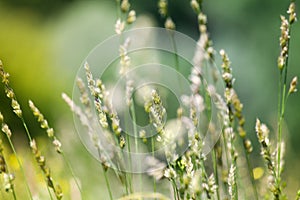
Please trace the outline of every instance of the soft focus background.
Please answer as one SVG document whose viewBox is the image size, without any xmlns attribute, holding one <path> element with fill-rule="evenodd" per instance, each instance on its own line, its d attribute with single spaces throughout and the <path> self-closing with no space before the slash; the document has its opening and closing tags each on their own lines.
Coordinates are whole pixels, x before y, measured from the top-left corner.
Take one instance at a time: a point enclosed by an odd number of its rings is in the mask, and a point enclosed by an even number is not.
<svg viewBox="0 0 300 200">
<path fill-rule="evenodd" d="M 27 107 L 28 100 L 32 99 L 56 129 L 58 134 L 81 181 L 86 196 L 92 198 L 96 194 L 101 194 L 103 179 L 95 176 L 101 169 L 99 165 L 85 150 L 81 144 L 75 131 L 72 127 L 72 114 L 61 98 L 61 93 L 65 92 L 71 95 L 74 80 L 77 71 L 83 60 L 96 45 L 114 33 L 114 26 L 117 16 L 115 1 L 109 0 L 90 1 L 64 0 L 41 1 L 37 0 L 0 0 L 0 57 L 6 69 L 11 75 L 11 83 L 22 105 L 27 122 L 33 133 L 46 145 L 48 141 L 44 141 L 41 137 L 46 138 Z M 204 4 L 204 11 L 208 16 L 209 31 L 216 50 L 225 49 L 232 61 L 233 73 L 236 79 L 235 86 L 244 105 L 244 111 L 247 121 L 246 126 L 250 137 L 254 144 L 254 155 L 259 155 L 259 149 L 255 134 L 254 126 L 256 117 L 267 123 L 272 130 L 276 129 L 278 79 L 277 58 L 279 51 L 280 20 L 279 15 L 284 13 L 287 9 L 289 1 L 280 1 L 242 0 L 238 1 L 232 0 L 223 1 L 207 0 Z M 287 128 L 285 130 L 287 153 L 285 177 L 287 181 L 288 191 L 295 193 L 296 189 L 300 187 L 300 176 L 296 166 L 300 166 L 300 94 L 296 93 L 290 97 L 285 116 Z M 196 16 L 190 8 L 189 1 L 173 0 L 170 4 L 171 15 L 176 23 L 177 30 L 188 35 L 197 40 L 198 36 Z M 163 21 L 157 13 L 156 1 L 131 0 L 131 4 L 140 19 L 137 26 L 163 26 Z M 17 118 L 12 114 L 9 102 L 5 97 L 2 87 L 0 93 L 0 109 L 14 133 L 14 140 L 22 152 L 26 153 L 22 146 L 27 144 L 21 124 Z M 288 81 L 300 74 L 300 24 L 296 23 L 292 31 Z M 54 175 L 66 185 L 67 190 L 71 190 L 70 183 L 62 172 Z M 58 169 L 63 167 L 50 159 L 49 164 Z"/>
</svg>

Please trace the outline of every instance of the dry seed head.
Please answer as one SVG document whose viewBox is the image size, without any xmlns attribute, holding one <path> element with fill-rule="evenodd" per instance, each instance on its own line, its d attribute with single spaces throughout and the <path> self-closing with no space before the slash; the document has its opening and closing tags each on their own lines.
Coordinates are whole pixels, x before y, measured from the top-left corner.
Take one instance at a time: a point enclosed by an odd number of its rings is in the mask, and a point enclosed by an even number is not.
<svg viewBox="0 0 300 200">
<path fill-rule="evenodd" d="M 294 2 L 291 2 L 291 3 L 287 12 L 289 15 L 289 20 L 290 24 L 295 23 L 293 22 L 297 21 L 296 14 L 295 9 L 296 11 L 296 6 Z"/>
<path fill-rule="evenodd" d="M 295 93 L 297 90 L 296 85 L 297 87 L 298 81 L 298 79 L 296 75 L 292 80 L 290 84 L 289 93 Z"/>
<path fill-rule="evenodd" d="M 41 123 L 40 127 L 41 125 L 41 128 L 46 129 L 50 128 L 49 127 L 47 120 L 44 119 Z"/>
<path fill-rule="evenodd" d="M 116 23 L 115 26 L 115 32 L 119 35 L 123 32 L 125 28 L 125 24 L 123 20 L 122 22 L 120 18 L 119 18 Z"/>
<path fill-rule="evenodd" d="M 213 47 L 209 46 L 206 50 L 207 54 L 208 54 L 209 58 L 213 58 L 213 57 L 215 53 L 215 51 Z M 211 45 L 211 44 L 210 43 L 210 45 Z"/>
<path fill-rule="evenodd" d="M 232 136 L 233 132 L 233 128 L 231 127 L 226 127 L 224 130 L 224 135 L 225 133 L 226 137 L 230 137 L 231 134 Z"/>
<path fill-rule="evenodd" d="M 80 91 L 80 93 L 84 93 L 85 91 L 85 85 L 82 79 L 78 77 L 76 80 L 76 83 Z"/>
<path fill-rule="evenodd" d="M 223 78 L 225 82 L 231 82 L 233 77 L 231 73 L 226 72 L 222 74 L 222 78 Z"/>
<path fill-rule="evenodd" d="M 207 21 L 207 16 L 205 14 L 201 13 L 199 13 L 198 18 L 198 23 L 202 25 L 206 25 Z"/>
<path fill-rule="evenodd" d="M 128 12 L 130 8 L 130 4 L 128 0 L 122 0 L 121 4 L 121 8 L 122 12 L 126 13 L 127 12 Z"/>
<path fill-rule="evenodd" d="M 286 62 L 286 59 L 288 55 L 288 42 L 290 38 L 289 31 L 289 23 L 287 19 L 283 16 L 282 15 L 280 16 L 281 20 L 281 24 L 280 28 L 281 32 L 280 41 L 280 45 L 281 49 L 280 54 L 278 58 L 278 67 L 281 71 L 283 69 Z"/>
<path fill-rule="evenodd" d="M 63 195 L 62 189 L 61 189 L 60 185 L 56 185 L 55 190 L 55 194 L 58 199 L 62 199 Z"/>
<path fill-rule="evenodd" d="M 122 130 L 120 126 L 120 122 L 118 118 L 116 117 L 118 116 L 114 116 L 111 118 L 112 122 L 112 126 L 111 124 L 112 128 L 112 129 L 117 136 L 119 136 Z"/>
<path fill-rule="evenodd" d="M 142 140 L 145 144 L 147 142 L 146 131 L 144 130 L 140 130 L 139 133 L 139 137 L 143 139 Z"/>
<path fill-rule="evenodd" d="M 177 177 L 177 174 L 175 170 L 171 167 L 170 167 L 166 169 L 165 168 L 164 175 L 165 177 L 169 179 L 173 179 Z"/>
<path fill-rule="evenodd" d="M 139 136 L 143 138 L 144 137 L 146 137 L 146 133 L 145 130 L 140 130 L 139 135 Z"/>
<path fill-rule="evenodd" d="M 120 45 L 119 50 L 120 59 L 120 63 L 121 67 L 120 72 L 121 75 L 125 75 L 127 71 L 127 70 L 131 63 L 130 57 L 128 55 L 127 49 L 130 43 L 130 39 L 128 38 L 127 38 L 124 43 L 123 45 Z"/>
<path fill-rule="evenodd" d="M 2 124 L 4 120 L 4 118 L 1 112 L 0 113 L 0 124 Z"/>
<path fill-rule="evenodd" d="M 127 23 L 130 24 L 131 24 L 136 21 L 136 12 L 133 10 L 131 10 L 128 15 L 127 19 Z"/>
<path fill-rule="evenodd" d="M 132 102 L 132 96 L 134 88 L 133 87 L 133 80 L 128 80 L 126 83 L 126 102 L 127 106 L 131 106 Z"/>
<path fill-rule="evenodd" d="M 6 136 L 10 138 L 12 134 L 11 130 L 10 129 L 7 124 L 2 124 L 2 129 L 1 129 L 6 135 Z"/>
<path fill-rule="evenodd" d="M 2 82 L 6 85 L 10 84 L 9 83 L 9 78 L 8 80 L 9 76 L 9 73 L 5 72 L 3 66 L 1 59 L 0 61 L 0 76 L 2 80 Z"/>
<path fill-rule="evenodd" d="M 53 128 L 49 128 L 45 131 L 47 132 L 47 136 L 50 138 L 54 137 L 54 129 Z"/>
<path fill-rule="evenodd" d="M 12 182 L 15 178 L 13 174 L 5 173 L 4 174 L 3 179 L 5 191 L 8 192 L 12 190 L 13 189 L 13 185 Z"/>
<path fill-rule="evenodd" d="M 208 191 L 212 196 L 216 191 L 216 190 L 218 187 L 218 185 L 216 185 L 215 178 L 214 179 L 214 174 L 211 174 L 208 179 Z"/>
<path fill-rule="evenodd" d="M 151 94 L 152 102 L 150 103 L 149 112 L 150 121 L 154 127 L 155 127 L 157 132 L 162 135 L 164 134 L 164 119 L 166 112 L 166 111 L 163 105 L 160 97 L 156 90 L 153 90 Z M 147 109 L 149 108 L 144 108 Z"/>
<path fill-rule="evenodd" d="M 224 50 L 223 49 L 219 51 L 221 52 L 219 52 L 222 58 L 222 67 L 225 72 L 231 72 L 230 65 L 231 64 L 228 56 Z"/>
<path fill-rule="evenodd" d="M 226 86 L 224 94 L 226 102 L 227 103 L 231 103 L 233 101 L 233 97 L 235 92 L 234 91 L 232 88 L 227 88 Z"/>
<path fill-rule="evenodd" d="M 199 3 L 195 0 L 191 0 L 190 5 L 191 3 L 191 6 L 196 13 L 199 13 L 200 12 L 200 8 Z"/>
<path fill-rule="evenodd" d="M 245 138 L 246 136 L 246 132 L 240 125 L 238 128 L 238 132 L 241 138 Z"/>
<path fill-rule="evenodd" d="M 208 35 L 207 34 L 207 26 L 205 25 L 200 24 L 199 26 L 199 30 L 201 33 L 202 34 Z M 206 48 L 206 43 L 205 46 Z M 207 41 L 206 40 L 206 42 L 207 42 Z"/>
<path fill-rule="evenodd" d="M 183 116 L 183 108 L 181 107 L 180 106 L 177 110 L 177 117 L 180 118 Z"/>
<path fill-rule="evenodd" d="M 173 21 L 170 17 L 168 17 L 165 22 L 165 28 L 171 30 L 175 30 L 176 26 L 175 28 L 175 23 Z"/>
<path fill-rule="evenodd" d="M 195 171 L 195 173 L 192 177 L 191 183 L 190 185 L 192 192 L 196 194 L 200 193 L 202 189 L 200 183 L 201 185 L 201 174 L 200 170 L 196 170 L 198 171 Z"/>
<path fill-rule="evenodd" d="M 99 122 L 103 128 L 107 128 L 108 126 L 107 118 L 106 115 L 102 109 L 100 103 L 95 100 L 95 105 L 98 112 Z"/>
<path fill-rule="evenodd" d="M 14 89 L 8 88 L 5 89 L 6 96 L 10 99 L 14 99 L 15 98 L 15 94 L 13 90 Z"/>
<path fill-rule="evenodd" d="M 37 118 L 37 120 L 40 124 L 41 128 L 45 129 L 49 129 L 48 124 L 48 123 L 44 118 L 43 114 L 41 114 L 41 112 L 39 110 L 30 99 L 29 102 L 29 106 L 32 111 L 33 115 Z"/>
<path fill-rule="evenodd" d="M 2 173 L 6 173 L 7 171 L 7 169 L 5 159 L 2 154 L 1 156 L 0 154 L 0 175 Z"/>
<path fill-rule="evenodd" d="M 33 139 L 34 140 L 30 141 L 30 146 L 33 151 L 37 151 L 37 148 L 35 140 Z"/>
<path fill-rule="evenodd" d="M 285 58 L 283 56 L 279 56 L 278 59 L 278 67 L 281 71 L 283 69 L 285 62 Z"/>
<path fill-rule="evenodd" d="M 265 142 L 268 147 L 269 142 L 268 138 L 269 130 L 265 124 L 261 124 L 260 120 L 258 118 L 256 121 L 256 125 L 255 127 L 257 135 L 258 138 L 260 143 Z"/>
<path fill-rule="evenodd" d="M 123 136 L 120 136 L 120 139 L 119 144 L 121 148 L 124 148 L 125 146 L 125 142 L 126 144 L 125 139 Z"/>
<path fill-rule="evenodd" d="M 87 80 L 88 82 L 88 86 L 94 86 L 95 85 L 95 81 L 94 80 L 91 72 L 90 69 L 88 62 L 85 62 L 84 66 L 86 73 Z"/>
<path fill-rule="evenodd" d="M 53 140 L 53 144 L 55 148 L 55 150 L 59 153 L 61 153 L 62 152 L 61 147 L 62 146 L 60 141 L 56 139 Z"/>
<path fill-rule="evenodd" d="M 224 57 L 226 54 L 224 49 L 221 49 L 220 52 L 219 52 L 222 57 Z"/>
<path fill-rule="evenodd" d="M 62 92 L 62 96 L 61 94 L 63 100 L 64 100 L 71 109 L 73 111 L 74 111 L 74 107 L 75 107 L 74 103 L 67 94 L 63 93 Z"/>
<path fill-rule="evenodd" d="M 74 112 L 79 118 L 82 124 L 87 127 L 90 127 L 89 123 L 90 123 L 86 116 L 83 113 L 80 107 L 79 107 L 71 100 L 69 96 L 64 93 L 62 93 L 62 97 L 63 99 L 67 104 L 70 108 L 72 112 Z"/>
<path fill-rule="evenodd" d="M 229 188 L 228 188 L 230 196 L 233 197 L 234 197 L 235 193 L 235 192 L 234 188 L 236 184 L 235 180 L 236 172 L 236 167 L 232 164 L 231 164 L 228 176 L 228 182 Z M 231 199 L 233 199 L 232 197 Z"/>
<path fill-rule="evenodd" d="M 20 106 L 17 100 L 13 99 L 12 98 L 11 105 L 12 109 L 13 107 L 13 111 L 20 119 L 22 116 L 22 109 L 21 111 Z"/>
<path fill-rule="evenodd" d="M 253 148 L 250 140 L 249 139 L 245 139 L 247 140 L 244 140 L 244 146 L 247 151 L 247 153 L 251 153 L 253 150 Z"/>
<path fill-rule="evenodd" d="M 91 102 L 84 83 L 82 79 L 81 78 L 77 78 L 76 83 L 81 95 L 80 94 L 80 99 L 81 103 L 85 106 L 85 112 L 90 118 L 92 114 L 91 113 Z"/>
<path fill-rule="evenodd" d="M 4 72 L 1 72 L 2 83 L 4 83 L 6 85 L 10 84 L 9 83 L 9 75 L 10 77 L 9 73 L 2 71 Z"/>
<path fill-rule="evenodd" d="M 159 0 L 158 5 L 159 12 L 162 17 L 165 17 L 167 14 L 167 7 L 168 5 L 167 0 Z"/>
</svg>

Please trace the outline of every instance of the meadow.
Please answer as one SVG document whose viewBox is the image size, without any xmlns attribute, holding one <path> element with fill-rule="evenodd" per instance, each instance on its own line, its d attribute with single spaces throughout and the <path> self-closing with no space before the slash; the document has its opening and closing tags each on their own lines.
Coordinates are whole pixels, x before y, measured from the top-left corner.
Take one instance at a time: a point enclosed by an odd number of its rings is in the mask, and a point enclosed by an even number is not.
<svg viewBox="0 0 300 200">
<path fill-rule="evenodd" d="M 26 8 L 9 15 L 10 5 L 2 1 L 4 18 L 0 25 L 8 28 L 1 29 L 0 43 L 4 50 L 0 55 L 1 98 L 0 117 L 1 132 L 0 149 L 0 169 L 1 199 L 176 199 L 300 199 L 300 176 L 296 167 L 299 163 L 299 106 L 297 56 L 300 46 L 295 1 L 285 2 L 272 9 L 265 19 L 258 9 L 257 18 L 247 20 L 247 14 L 241 15 L 236 30 L 233 24 L 222 25 L 225 19 L 233 22 L 239 17 L 237 13 L 222 13 L 216 3 L 197 0 L 178 2 L 163 0 L 143 4 L 133 0 L 117 0 L 113 2 L 76 2 L 65 15 L 41 19 L 33 17 Z M 258 27 L 251 35 L 247 35 L 251 30 L 251 22 Z M 235 3 L 231 10 L 242 8 L 243 4 Z M 25 16 L 26 23 L 21 23 L 19 16 Z M 215 30 L 224 30 L 221 34 Z M 59 65 L 66 67 L 53 67 Z"/>
</svg>

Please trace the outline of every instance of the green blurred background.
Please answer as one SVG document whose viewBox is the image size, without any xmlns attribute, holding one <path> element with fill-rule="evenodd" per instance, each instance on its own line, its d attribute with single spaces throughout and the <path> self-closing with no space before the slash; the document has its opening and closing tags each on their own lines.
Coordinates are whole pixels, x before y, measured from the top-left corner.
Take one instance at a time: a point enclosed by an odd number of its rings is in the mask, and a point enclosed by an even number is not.
<svg viewBox="0 0 300 200">
<path fill-rule="evenodd" d="M 0 58 L 3 62 L 6 70 L 11 74 L 11 84 L 15 90 L 23 108 L 30 127 L 35 132 L 40 131 L 26 106 L 28 99 L 32 99 L 53 125 L 57 128 L 64 143 L 68 145 L 73 142 L 80 147 L 80 142 L 74 130 L 64 132 L 62 124 L 71 123 L 71 113 L 61 99 L 61 93 L 65 92 L 71 95 L 75 75 L 81 63 L 90 51 L 99 43 L 114 33 L 114 24 L 117 18 L 115 1 L 111 0 L 88 1 L 70 0 L 0 0 Z M 229 0 L 225 1 L 207 0 L 204 4 L 204 11 L 208 16 L 209 31 L 216 50 L 225 49 L 231 58 L 236 89 L 244 105 L 244 111 L 247 121 L 246 125 L 249 135 L 255 146 L 255 154 L 260 154 L 255 134 L 254 127 L 256 117 L 267 123 L 272 130 L 276 129 L 278 79 L 277 58 L 279 51 L 280 20 L 279 15 L 284 14 L 290 1 L 246 0 Z M 300 175 L 294 167 L 300 164 L 300 94 L 296 93 L 290 97 L 285 116 L 287 127 L 285 131 L 287 142 L 287 159 L 286 163 L 288 182 L 294 191 L 300 187 Z M 198 34 L 196 17 L 190 8 L 189 1 L 170 0 L 170 12 L 177 26 L 177 30 L 188 35 L 197 40 Z M 164 21 L 157 13 L 157 0 L 131 0 L 131 4 L 140 19 L 139 26 L 162 26 Z M 300 75 L 300 55 L 300 24 L 296 23 L 292 31 L 288 80 Z M 18 132 L 23 129 L 20 123 L 12 113 L 8 102 L 1 88 L 0 101 L 0 107 L 13 131 Z M 89 157 L 83 148 L 79 150 L 89 166 L 94 166 L 98 163 Z M 85 173 L 83 168 L 77 170 L 83 177 Z M 75 158 L 74 163 L 79 162 Z M 288 177 L 295 175 L 293 179 Z"/>
</svg>

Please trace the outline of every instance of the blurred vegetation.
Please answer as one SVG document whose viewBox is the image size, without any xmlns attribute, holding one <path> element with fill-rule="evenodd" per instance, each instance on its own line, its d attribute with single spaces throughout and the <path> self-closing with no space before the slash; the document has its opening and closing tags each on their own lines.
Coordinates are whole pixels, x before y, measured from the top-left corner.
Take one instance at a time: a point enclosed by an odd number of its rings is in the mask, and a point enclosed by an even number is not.
<svg viewBox="0 0 300 200">
<path fill-rule="evenodd" d="M 72 115 L 60 97 L 62 92 L 72 93 L 73 82 L 78 68 L 90 50 L 102 41 L 114 33 L 114 24 L 116 20 L 116 13 L 115 2 L 111 0 L 88 1 L 70 0 L 0 0 L 0 57 L 6 69 L 11 75 L 11 83 L 23 107 L 27 119 L 33 119 L 27 107 L 27 101 L 32 98 L 47 117 L 51 123 L 58 127 L 62 120 Z M 208 16 L 210 33 L 216 49 L 225 48 L 232 60 L 233 73 L 236 78 L 235 86 L 244 105 L 244 109 L 247 122 L 246 126 L 252 140 L 255 141 L 254 125 L 256 117 L 260 117 L 262 121 L 269 122 L 270 127 L 276 127 L 277 101 L 277 84 L 278 80 L 277 59 L 279 52 L 280 21 L 279 17 L 287 8 L 289 1 L 235 0 L 220 1 L 214 0 L 204 1 L 204 11 Z M 291 169 L 294 164 L 299 164 L 300 120 L 300 96 L 299 91 L 289 99 L 285 118 L 288 129 L 287 147 L 288 153 L 287 168 L 292 170 L 288 172 L 300 178 L 300 174 Z M 178 30 L 192 37 L 196 40 L 199 34 L 196 25 L 196 18 L 190 8 L 189 1 L 171 0 L 170 9 Z M 300 50 L 300 27 L 298 22 L 292 32 L 292 39 L 290 53 L 288 81 L 295 75 L 300 75 L 300 58 L 298 54 Z M 131 3 L 138 16 L 141 14 L 149 16 L 158 26 L 163 26 L 163 21 L 157 13 L 156 1 L 150 1 L 132 0 Z M 22 128 L 18 120 L 12 113 L 8 101 L 4 96 L 4 90 L 0 88 L 0 108 L 14 131 L 19 132 Z M 28 120 L 29 126 L 35 130 L 40 130 L 34 120 Z M 73 138 L 74 134 L 64 133 L 70 136 L 60 136 L 64 139 Z M 291 186 L 296 188 L 300 186 L 299 182 Z"/>
</svg>

